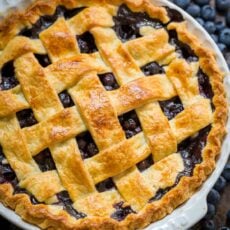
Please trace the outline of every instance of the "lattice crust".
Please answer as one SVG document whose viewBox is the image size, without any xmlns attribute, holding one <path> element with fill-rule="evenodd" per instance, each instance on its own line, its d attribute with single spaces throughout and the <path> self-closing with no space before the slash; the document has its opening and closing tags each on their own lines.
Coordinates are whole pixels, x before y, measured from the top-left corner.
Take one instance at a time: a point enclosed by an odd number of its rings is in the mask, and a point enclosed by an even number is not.
<svg viewBox="0 0 230 230">
<path fill-rule="evenodd" d="M 8 26 L 3 23 L 0 28 L 0 70 L 7 63 L 14 60 L 15 73 L 20 85 L 5 91 L 0 91 L 0 141 L 5 157 L 16 174 L 20 188 L 25 189 L 39 201 L 45 204 L 32 206 L 25 195 L 12 195 L 12 186 L 8 184 L 0 185 L 0 199 L 19 213 L 27 220 L 43 228 L 52 227 L 56 229 L 81 228 L 87 227 L 104 229 L 127 228 L 131 229 L 141 227 L 164 216 L 189 197 L 211 171 L 214 166 L 214 158 L 219 152 L 221 140 L 224 134 L 224 123 L 226 119 L 226 105 L 221 75 L 211 51 L 203 48 L 195 37 L 187 32 L 184 22 L 168 24 L 167 29 L 176 31 L 180 41 L 190 45 L 200 60 L 189 62 L 179 56 L 175 46 L 169 42 L 169 35 L 166 29 L 147 26 L 140 26 L 140 37 L 122 42 L 113 28 L 114 22 L 113 17 L 117 15 L 118 7 L 125 2 L 133 12 L 147 12 L 149 16 L 159 20 L 163 23 L 170 22 L 165 8 L 153 6 L 147 1 L 102 1 L 62 1 L 38 1 L 24 14 L 17 14 L 17 20 L 7 18 L 8 22 L 13 20 L 12 25 Z M 195 167 L 192 177 L 182 177 L 178 185 L 178 177 L 187 169 L 178 145 L 211 124 L 212 128 L 207 139 L 207 145 L 203 151 L 203 162 Z M 60 3 L 68 8 L 87 7 L 69 18 L 60 17 L 53 23 L 39 34 L 39 38 L 33 39 L 20 35 L 14 36 L 26 25 L 36 22 L 40 15 L 52 14 Z M 134 110 L 137 114 L 142 130 L 137 134 L 128 139 L 118 117 Z M 82 158 L 80 150 L 75 137 L 87 131 L 90 133 L 98 149 L 98 153 L 86 159 Z M 68 215 L 57 204 L 57 195 L 64 191 L 68 192 L 75 210 L 86 215 L 84 219 L 76 220 Z M 167 101 L 178 96 L 183 106 L 183 111 L 169 119 L 161 108 L 161 102 Z M 87 54 L 81 53 L 81 48 L 75 38 L 89 31 L 94 39 L 98 51 Z M 49 149 L 56 168 L 42 172 L 34 158 L 45 149 Z M 201 94 L 198 78 L 200 68 L 208 76 L 214 95 L 212 101 Z M 29 127 L 21 128 L 16 113 L 26 109 L 32 110 L 37 123 Z M 113 73 L 119 86 L 117 90 L 107 91 L 100 79 L 100 74 Z M 118 206 L 129 207 L 134 212 L 121 222 L 111 220 Z M 142 67 L 153 62 L 165 67 L 162 73 L 145 76 Z M 64 108 L 58 95 L 66 89 L 74 103 L 72 107 Z M 155 163 L 143 171 L 138 170 L 137 165 L 150 156 Z M 96 185 L 112 179 L 114 187 L 106 191 L 99 192 Z M 52 63 L 44 68 L 36 58 L 36 54 L 49 56 Z M 152 198 L 157 196 L 158 192 L 175 186 L 160 201 L 149 203 Z M 8 197 L 6 202 L 3 196 Z"/>
</svg>

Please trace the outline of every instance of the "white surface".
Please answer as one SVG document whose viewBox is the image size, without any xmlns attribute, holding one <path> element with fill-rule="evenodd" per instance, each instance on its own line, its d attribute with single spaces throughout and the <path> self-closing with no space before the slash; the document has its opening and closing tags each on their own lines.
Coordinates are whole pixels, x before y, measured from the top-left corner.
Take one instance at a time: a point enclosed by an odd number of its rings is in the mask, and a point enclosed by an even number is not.
<svg viewBox="0 0 230 230">
<path fill-rule="evenodd" d="M 215 182 L 220 175 L 228 159 L 230 151 L 230 132 L 227 135 L 223 144 L 221 154 L 217 162 L 217 165 L 215 170 L 205 183 L 203 185 L 200 190 L 189 199 L 190 200 L 175 210 L 174 212 L 163 219 L 147 227 L 146 230 L 183 230 L 187 229 L 193 225 L 197 222 L 206 214 L 207 208 L 206 198 L 208 193 L 215 183 Z M 198 35 L 203 43 L 207 46 L 211 48 L 216 51 L 218 63 L 222 71 L 226 73 L 225 83 L 225 87 L 227 92 L 228 99 L 228 103 L 230 103 L 230 76 L 228 68 L 226 63 L 221 53 L 206 31 L 190 16 L 183 11 L 178 7 L 171 3 L 166 0 L 155 0 L 154 3 L 160 5 L 168 6 L 177 10 L 182 13 L 189 23 L 188 24 L 190 31 L 194 34 Z M 24 222 L 12 211 L 0 204 L 0 214 L 6 218 L 13 223 L 26 230 L 37 230 L 38 228 Z M 0 0 L 0 10 L 6 9 L 5 4 L 22 2 L 24 0 Z M 227 130 L 230 131 L 230 120 L 229 118 L 227 125 Z"/>
</svg>

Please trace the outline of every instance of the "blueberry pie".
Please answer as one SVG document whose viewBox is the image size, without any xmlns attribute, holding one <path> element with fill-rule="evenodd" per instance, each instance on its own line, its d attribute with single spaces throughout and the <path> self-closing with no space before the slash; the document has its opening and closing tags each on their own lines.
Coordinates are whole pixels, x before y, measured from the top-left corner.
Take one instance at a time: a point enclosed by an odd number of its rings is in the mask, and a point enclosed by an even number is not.
<svg viewBox="0 0 230 230">
<path fill-rule="evenodd" d="M 215 158 L 219 154 L 225 131 L 225 124 L 227 117 L 227 106 L 223 82 L 223 75 L 218 67 L 212 50 L 204 47 L 195 36 L 188 31 L 182 15 L 175 10 L 165 7 L 154 6 L 149 0 L 38 0 L 33 3 L 23 12 L 14 12 L 0 23 L 0 158 L 0 202 L 12 209 L 26 221 L 36 225 L 43 229 L 140 229 L 172 212 L 178 206 L 190 198 L 215 167 Z"/>
</svg>

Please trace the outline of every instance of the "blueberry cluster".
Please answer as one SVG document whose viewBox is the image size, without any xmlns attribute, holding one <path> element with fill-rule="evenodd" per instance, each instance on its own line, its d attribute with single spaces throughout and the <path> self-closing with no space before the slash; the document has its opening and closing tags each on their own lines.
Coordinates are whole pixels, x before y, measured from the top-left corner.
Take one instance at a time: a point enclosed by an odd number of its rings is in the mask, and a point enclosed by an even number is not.
<svg viewBox="0 0 230 230">
<path fill-rule="evenodd" d="M 229 186 L 230 178 L 230 164 L 227 164 L 225 167 L 223 172 L 212 189 L 207 196 L 208 208 L 206 215 L 196 226 L 191 229 L 192 230 L 200 229 L 205 230 L 214 230 L 218 229 L 223 230 L 230 230 L 230 210 L 226 213 L 226 221 L 222 220 L 226 223 L 220 228 L 219 229 L 216 225 L 216 220 L 215 216 L 219 207 L 219 202 L 221 198 L 221 194 L 222 194 L 226 186 Z"/>
<path fill-rule="evenodd" d="M 192 16 L 204 27 L 211 36 L 218 46 L 221 51 L 224 55 L 230 67 L 230 0 L 193 0 L 171 0 L 178 6 L 185 10 Z"/>
</svg>

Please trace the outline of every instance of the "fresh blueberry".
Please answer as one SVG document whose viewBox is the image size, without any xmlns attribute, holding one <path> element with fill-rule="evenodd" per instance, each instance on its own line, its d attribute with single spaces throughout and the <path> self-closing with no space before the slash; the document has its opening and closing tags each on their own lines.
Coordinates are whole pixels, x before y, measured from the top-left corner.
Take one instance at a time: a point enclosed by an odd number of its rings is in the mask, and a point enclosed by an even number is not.
<svg viewBox="0 0 230 230">
<path fill-rule="evenodd" d="M 212 34 L 215 33 L 216 29 L 215 23 L 211 21 L 207 21 L 206 23 L 205 21 L 204 27 L 208 32 L 208 33 Z"/>
<path fill-rule="evenodd" d="M 216 230 L 215 224 L 213 220 L 206 220 L 202 222 L 202 227 L 201 225 L 202 228 L 200 229 L 205 230 Z"/>
<path fill-rule="evenodd" d="M 230 226 L 230 211 L 229 209 L 226 215 L 226 222 L 227 226 Z"/>
<path fill-rule="evenodd" d="M 207 197 L 207 202 L 216 206 L 220 199 L 220 195 L 219 192 L 214 189 L 212 189 L 209 193 Z"/>
<path fill-rule="evenodd" d="M 230 7 L 230 0 L 215 0 L 216 9 L 219 11 L 225 11 L 229 9 Z"/>
<path fill-rule="evenodd" d="M 229 8 L 226 14 L 226 23 L 230 28 L 230 10 Z"/>
<path fill-rule="evenodd" d="M 222 30 L 219 35 L 219 41 L 224 44 L 228 47 L 230 47 L 230 28 L 226 28 Z"/>
<path fill-rule="evenodd" d="M 216 209 L 214 205 L 209 203 L 208 204 L 208 209 L 207 213 L 205 217 L 205 219 L 213 219 L 215 215 L 216 211 Z"/>
<path fill-rule="evenodd" d="M 217 190 L 219 192 L 223 191 L 224 187 L 225 189 L 226 183 L 226 179 L 222 176 L 220 176 L 216 183 L 215 182 L 214 189 Z"/>
<path fill-rule="evenodd" d="M 174 0 L 174 3 L 183 9 L 185 9 L 189 6 L 190 2 L 190 0 Z"/>
<path fill-rule="evenodd" d="M 223 52 L 226 50 L 226 45 L 222 43 L 217 43 L 217 45 L 222 53 Z"/>
<path fill-rule="evenodd" d="M 195 17 L 199 17 L 200 16 L 200 12 L 201 10 L 199 5 L 195 4 L 192 4 L 188 6 L 186 10 L 191 16 Z"/>
<path fill-rule="evenodd" d="M 201 6 L 209 4 L 210 0 L 194 0 L 194 2 Z"/>
<path fill-rule="evenodd" d="M 214 7 L 213 7 L 209 5 L 206 5 L 202 7 L 201 10 L 201 15 L 204 20 L 210 20 L 210 21 L 214 20 L 216 15 L 216 11 L 215 11 Z"/>
<path fill-rule="evenodd" d="M 199 17 L 195 19 L 197 20 L 196 21 L 202 26 L 204 26 L 205 23 L 203 19 Z"/>
<path fill-rule="evenodd" d="M 225 23 L 222 21 L 218 21 L 214 24 L 216 25 L 216 30 L 218 33 L 224 29 L 225 27 Z"/>
<path fill-rule="evenodd" d="M 218 36 L 215 34 L 211 34 L 211 36 L 215 43 L 219 42 L 218 41 Z"/>
</svg>

